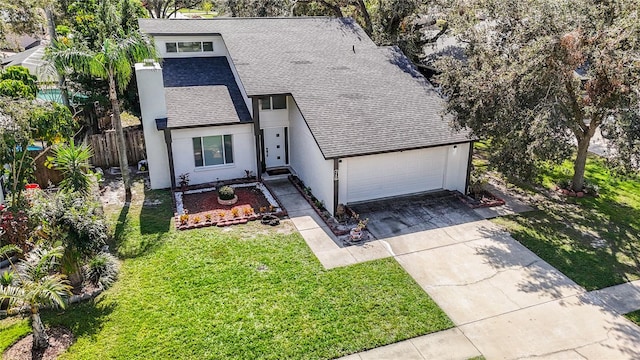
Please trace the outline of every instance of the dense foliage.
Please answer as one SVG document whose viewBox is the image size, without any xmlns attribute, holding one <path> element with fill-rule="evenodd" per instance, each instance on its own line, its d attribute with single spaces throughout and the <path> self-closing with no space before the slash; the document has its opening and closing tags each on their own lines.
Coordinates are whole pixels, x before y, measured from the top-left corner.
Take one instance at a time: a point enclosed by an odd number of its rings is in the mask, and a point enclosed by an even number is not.
<svg viewBox="0 0 640 360">
<path fill-rule="evenodd" d="M 58 272 L 58 262 L 62 255 L 62 248 L 54 248 L 50 250 L 36 249 L 30 252 L 17 266 L 13 266 L 16 276 L 13 284 L 0 287 L 0 300 L 9 299 L 9 309 L 22 306 L 28 307 L 30 311 L 33 334 L 33 349 L 45 349 L 48 345 L 48 337 L 40 317 L 40 308 L 46 306 L 65 307 L 65 298 L 71 295 L 71 288 L 65 276 Z M 3 257 L 6 253 L 6 246 L 0 252 Z"/>
<path fill-rule="evenodd" d="M 126 148 L 120 115 L 120 102 L 118 94 L 127 88 L 133 74 L 133 64 L 144 59 L 155 57 L 155 49 L 148 39 L 132 29 L 122 28 L 123 24 L 129 24 L 121 12 L 107 0 L 103 0 L 98 4 L 101 17 L 96 21 L 99 31 L 98 35 L 99 47 L 94 44 L 73 43 L 68 44 L 63 41 L 54 42 L 54 46 L 49 48 L 47 56 L 60 73 L 81 74 L 108 81 L 108 95 L 113 115 L 112 120 L 116 135 L 120 167 L 127 195 L 130 196 L 131 186 Z"/>
<path fill-rule="evenodd" d="M 60 171 L 64 177 L 59 186 L 61 190 L 71 192 L 77 192 L 85 195 L 89 193 L 94 180 L 93 173 L 91 170 L 89 161 L 92 156 L 91 148 L 86 143 L 76 147 L 73 140 L 68 144 L 63 144 L 57 145 L 54 149 L 54 156 L 49 158 L 52 167 Z"/>
<path fill-rule="evenodd" d="M 640 165 L 639 97 L 640 91 L 640 24 L 637 20 L 639 1 L 582 1 L 530 0 L 524 1 L 477 0 L 461 2 L 450 19 L 451 26 L 464 44 L 464 58 L 444 58 L 437 64 L 442 73 L 439 79 L 445 95 L 449 98 L 448 112 L 454 116 L 459 127 L 469 128 L 479 137 L 489 139 L 495 152 L 491 164 L 507 174 L 522 178 L 531 178 L 540 163 L 550 161 L 557 163 L 570 157 L 577 145 L 572 186 L 576 191 L 583 188 L 586 157 L 590 141 L 602 125 L 615 140 L 611 144 L 619 166 L 629 170 Z"/>
<path fill-rule="evenodd" d="M 68 109 L 60 105 L 37 100 L 23 99 L 10 99 L 0 97 L 0 163 L 10 165 L 3 168 L 7 186 L 12 194 L 11 205 L 15 206 L 20 202 L 23 187 L 31 178 L 33 171 L 33 155 L 28 149 L 35 139 L 39 139 L 49 144 L 55 140 L 68 138 L 72 135 L 74 128 L 74 122 Z"/>
</svg>

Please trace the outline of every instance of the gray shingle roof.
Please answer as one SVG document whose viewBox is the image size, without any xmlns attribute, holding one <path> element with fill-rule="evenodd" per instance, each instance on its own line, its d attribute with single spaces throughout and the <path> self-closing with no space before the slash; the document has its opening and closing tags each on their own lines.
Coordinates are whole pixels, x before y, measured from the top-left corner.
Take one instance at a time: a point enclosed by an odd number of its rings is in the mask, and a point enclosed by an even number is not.
<svg viewBox="0 0 640 360">
<path fill-rule="evenodd" d="M 152 35 L 207 34 L 221 34 L 248 95 L 253 96 L 268 94 L 292 94 L 325 158 L 333 158 L 425 147 L 469 141 L 467 133 L 451 131 L 448 119 L 442 117 L 444 102 L 436 91 L 396 47 L 380 48 L 375 45 L 352 19 L 316 18 L 254 18 L 248 19 L 229 18 L 212 20 L 172 20 L 140 19 L 141 31 Z"/>
<path fill-rule="evenodd" d="M 207 86 L 218 85 L 228 88 L 225 97 L 230 96 L 236 118 L 233 122 L 251 122 L 252 119 L 240 90 L 229 65 L 226 57 L 203 57 L 199 58 L 168 58 L 163 61 L 163 79 L 165 88 L 196 86 Z M 209 116 L 201 118 L 198 122 L 195 118 L 189 120 L 192 126 L 197 125 L 218 124 L 222 121 Z M 176 107 L 182 114 L 192 107 L 187 98 L 187 103 L 167 102 L 168 111 L 172 112 L 171 108 Z M 211 98 L 209 103 L 202 99 L 202 105 L 210 109 L 210 115 L 215 113 L 219 110 L 214 107 L 219 100 Z M 169 124 L 177 124 L 183 121 L 169 118 Z M 221 114 L 228 120 L 230 112 Z M 232 121 L 224 121 L 227 123 Z"/>
<path fill-rule="evenodd" d="M 200 126 L 204 124 L 218 125 L 223 124 L 240 123 L 234 104 L 226 86 L 219 85 L 217 86 L 199 86 L 177 87 L 165 88 L 165 96 L 167 104 L 167 116 L 168 120 L 167 127 L 171 128 L 193 126 Z"/>
</svg>

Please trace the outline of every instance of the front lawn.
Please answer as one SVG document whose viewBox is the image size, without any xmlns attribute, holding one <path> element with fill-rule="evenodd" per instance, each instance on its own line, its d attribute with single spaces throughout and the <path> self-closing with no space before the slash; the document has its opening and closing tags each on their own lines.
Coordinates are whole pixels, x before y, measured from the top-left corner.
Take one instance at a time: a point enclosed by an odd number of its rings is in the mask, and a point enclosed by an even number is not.
<svg viewBox="0 0 640 360">
<path fill-rule="evenodd" d="M 65 359 L 102 358 L 140 359 L 159 358 L 244 358 L 248 359 L 269 358 L 332 358 L 452 327 L 452 323 L 428 296 L 392 258 L 331 270 L 324 270 L 301 237 L 287 221 L 277 228 L 265 227 L 256 223 L 224 229 L 210 228 L 177 232 L 166 222 L 171 218 L 170 199 L 165 192 L 149 192 L 146 199 L 159 198 L 163 205 L 143 206 L 135 199 L 130 209 L 107 208 L 107 213 L 115 211 L 118 251 L 124 260 L 119 281 L 94 302 L 73 306 L 65 311 L 46 312 L 43 317 L 48 325 L 62 324 L 73 331 L 78 341 L 61 357 Z"/>
<path fill-rule="evenodd" d="M 587 196 L 583 198 L 562 197 L 558 199 L 546 197 L 539 203 L 537 211 L 495 219 L 495 222 L 505 226 L 517 240 L 579 284 L 589 290 L 599 289 L 640 278 L 640 181 L 636 179 L 623 179 L 612 176 L 605 168 L 602 159 L 592 155 L 588 161 L 586 175 L 588 181 L 600 187 L 600 197 Z M 570 162 L 561 166 L 548 168 L 539 181 L 545 189 L 552 189 L 560 179 L 567 178 L 572 174 Z"/>
<path fill-rule="evenodd" d="M 31 329 L 28 318 L 15 317 L 11 317 L 0 320 L 0 355 L 11 345 L 27 335 L 31 332 Z"/>
<path fill-rule="evenodd" d="M 626 317 L 630 320 L 636 324 L 640 326 L 640 310 L 639 310 L 623 315 Z"/>
</svg>

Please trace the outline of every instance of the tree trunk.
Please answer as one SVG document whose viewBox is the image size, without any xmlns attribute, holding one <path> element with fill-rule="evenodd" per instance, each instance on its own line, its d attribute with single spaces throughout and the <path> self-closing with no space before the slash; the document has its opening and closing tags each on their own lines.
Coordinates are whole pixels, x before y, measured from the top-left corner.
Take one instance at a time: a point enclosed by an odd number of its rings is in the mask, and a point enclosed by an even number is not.
<svg viewBox="0 0 640 360">
<path fill-rule="evenodd" d="M 33 349 L 43 349 L 49 346 L 48 337 L 45 331 L 45 329 L 39 314 L 39 309 L 35 306 L 31 306 L 31 315 L 33 335 Z"/>
<path fill-rule="evenodd" d="M 114 77 L 113 70 L 109 70 L 109 96 L 113 112 L 112 122 L 115 130 L 121 172 L 125 189 L 125 193 L 126 199 L 130 199 L 131 195 L 131 186 L 125 140 L 120 117 L 120 108 L 117 96 L 117 91 Z"/>
<path fill-rule="evenodd" d="M 365 4 L 364 0 L 357 0 L 358 5 L 360 8 L 361 13 L 364 21 L 364 29 L 367 34 L 367 35 L 371 37 L 373 33 L 373 27 L 370 16 Z"/>
<path fill-rule="evenodd" d="M 584 187 L 584 179 L 586 163 L 590 141 L 593 136 L 595 129 L 589 128 L 582 136 L 578 138 L 578 144 L 576 158 L 574 162 L 574 173 L 571 186 L 574 191 L 582 191 Z"/>
<path fill-rule="evenodd" d="M 57 47 L 55 42 L 57 35 L 51 6 L 47 6 L 45 10 L 45 14 L 47 19 L 48 29 L 49 34 L 51 43 L 53 47 Z M 60 72 L 56 70 L 58 77 L 58 87 L 60 90 L 63 103 L 65 106 L 69 107 L 69 99 L 67 90 L 65 84 L 65 79 L 64 75 Z"/>
</svg>

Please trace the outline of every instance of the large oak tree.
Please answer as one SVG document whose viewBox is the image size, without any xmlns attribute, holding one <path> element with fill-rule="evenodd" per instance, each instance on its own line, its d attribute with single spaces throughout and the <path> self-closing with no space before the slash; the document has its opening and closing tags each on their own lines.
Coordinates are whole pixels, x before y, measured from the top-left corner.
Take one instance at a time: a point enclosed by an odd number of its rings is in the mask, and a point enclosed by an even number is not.
<svg viewBox="0 0 640 360">
<path fill-rule="evenodd" d="M 573 156 L 574 164 L 572 188 L 579 191 L 584 185 L 585 164 L 590 142 L 600 127 L 611 139 L 611 161 L 623 169 L 629 170 L 640 165 L 640 122 L 639 118 L 640 80 L 640 28 L 638 0 L 610 1 L 585 0 L 579 1 L 559 0 L 465 0 L 455 4 L 449 24 L 464 45 L 465 58 L 443 58 L 437 63 L 442 73 L 439 81 L 448 100 L 448 111 L 455 116 L 457 126 L 470 128 L 479 138 L 490 139 L 495 150 L 494 164 L 505 173 L 521 177 L 531 176 L 537 165 L 544 161 L 561 161 Z"/>
</svg>

